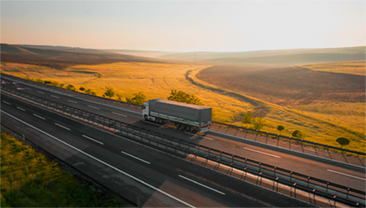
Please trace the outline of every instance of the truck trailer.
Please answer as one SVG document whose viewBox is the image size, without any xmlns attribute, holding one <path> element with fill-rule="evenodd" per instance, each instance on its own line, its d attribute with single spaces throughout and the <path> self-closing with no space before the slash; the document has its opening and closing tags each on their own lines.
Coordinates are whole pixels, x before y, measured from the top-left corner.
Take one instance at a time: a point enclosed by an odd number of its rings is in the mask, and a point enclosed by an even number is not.
<svg viewBox="0 0 366 208">
<path fill-rule="evenodd" d="M 142 117 L 146 120 L 162 124 L 166 123 L 174 125 L 179 129 L 182 129 L 186 131 L 194 131 L 205 132 L 209 131 L 211 124 L 211 117 L 212 109 L 207 107 L 190 104 L 167 100 L 161 99 L 155 99 L 146 101 L 143 105 Z"/>
</svg>

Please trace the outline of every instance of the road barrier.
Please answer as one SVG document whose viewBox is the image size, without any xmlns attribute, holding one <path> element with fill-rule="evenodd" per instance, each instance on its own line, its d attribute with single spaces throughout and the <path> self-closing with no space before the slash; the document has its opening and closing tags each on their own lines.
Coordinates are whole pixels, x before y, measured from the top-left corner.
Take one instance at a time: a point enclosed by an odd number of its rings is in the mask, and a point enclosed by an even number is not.
<svg viewBox="0 0 366 208">
<path fill-rule="evenodd" d="M 267 136 L 265 137 L 270 137 L 278 139 L 287 140 L 290 147 L 291 143 L 297 143 L 302 145 L 302 152 L 304 152 L 303 145 L 318 147 L 329 150 L 341 151 L 343 155 L 343 153 L 359 156 L 366 157 L 366 153 L 362 152 L 345 149 L 337 147 L 309 141 L 275 134 L 262 131 L 258 131 L 253 129 L 237 126 L 235 125 L 227 124 L 215 121 L 211 121 L 213 125 L 225 126 L 229 129 L 234 129 L 242 131 L 246 131 L 248 133 L 252 133 L 257 135 L 261 134 Z M 2 76 L 12 80 L 20 82 L 31 85 L 35 85 L 41 88 L 48 87 L 52 89 L 69 93 L 75 94 L 79 96 L 85 97 L 89 97 L 94 99 L 98 99 L 101 101 L 112 103 L 114 104 L 127 105 L 139 110 L 143 108 L 139 105 L 126 102 L 114 100 L 97 96 L 87 94 L 75 91 L 65 89 L 32 81 L 23 79 L 13 76 L 9 75 L 1 74 Z M 365 163 L 360 162 L 364 167 Z"/>
<path fill-rule="evenodd" d="M 186 157 L 190 155 L 203 158 L 207 161 L 212 161 L 222 165 L 226 165 L 232 169 L 243 171 L 243 173 L 250 173 L 257 176 L 259 181 L 263 178 L 294 188 L 294 190 L 300 190 L 338 202 L 349 205 L 353 207 L 365 207 L 365 192 L 310 176 L 260 162 L 213 148 L 173 137 L 157 132 L 149 130 L 120 121 L 116 120 L 83 110 L 79 109 L 63 104 L 23 92 L 16 91 L 3 87 L 2 90 L 22 98 L 37 102 L 48 107 L 93 123 L 105 126 L 112 129 L 119 130 L 119 134 L 126 136 L 145 144 L 181 157 Z"/>
</svg>

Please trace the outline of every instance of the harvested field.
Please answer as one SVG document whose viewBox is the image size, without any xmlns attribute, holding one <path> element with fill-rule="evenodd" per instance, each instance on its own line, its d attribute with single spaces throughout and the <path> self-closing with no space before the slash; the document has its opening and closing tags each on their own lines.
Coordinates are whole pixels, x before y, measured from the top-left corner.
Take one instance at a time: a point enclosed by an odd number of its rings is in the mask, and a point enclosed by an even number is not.
<svg viewBox="0 0 366 208">
<path fill-rule="evenodd" d="M 249 71 L 238 67 L 230 67 L 217 66 L 205 69 L 195 76 L 200 79 L 209 83 L 228 89 L 246 94 L 274 104 L 285 106 L 292 105 L 302 105 L 328 103 L 343 102 L 348 102 L 352 103 L 361 102 L 365 102 L 365 76 L 350 74 L 333 73 L 316 71 L 302 68 L 294 67 Z"/>
</svg>

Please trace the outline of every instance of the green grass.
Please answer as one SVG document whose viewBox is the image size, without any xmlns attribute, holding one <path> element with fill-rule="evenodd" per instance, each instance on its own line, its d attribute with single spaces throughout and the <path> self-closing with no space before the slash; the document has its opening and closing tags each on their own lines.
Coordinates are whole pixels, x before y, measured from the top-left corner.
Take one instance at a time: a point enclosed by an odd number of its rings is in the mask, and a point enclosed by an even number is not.
<svg viewBox="0 0 366 208">
<path fill-rule="evenodd" d="M 57 163 L 50 161 L 47 157 L 12 137 L 2 132 L 1 137 L 1 206 L 4 207 L 118 207 L 122 206 L 115 199 L 101 192 L 100 190 L 88 185 L 77 179 L 71 173 L 63 171 L 59 168 Z"/>
</svg>

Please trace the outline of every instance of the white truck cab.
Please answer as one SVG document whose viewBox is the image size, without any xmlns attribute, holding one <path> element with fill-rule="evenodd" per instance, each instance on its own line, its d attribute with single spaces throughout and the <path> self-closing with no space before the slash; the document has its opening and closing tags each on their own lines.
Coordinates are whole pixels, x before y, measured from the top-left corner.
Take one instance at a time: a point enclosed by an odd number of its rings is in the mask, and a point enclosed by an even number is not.
<svg viewBox="0 0 366 208">
<path fill-rule="evenodd" d="M 142 113 L 142 115 L 145 120 L 151 120 L 150 116 L 149 115 L 149 104 L 147 100 L 143 105 L 142 110 L 143 108 Z"/>
</svg>

